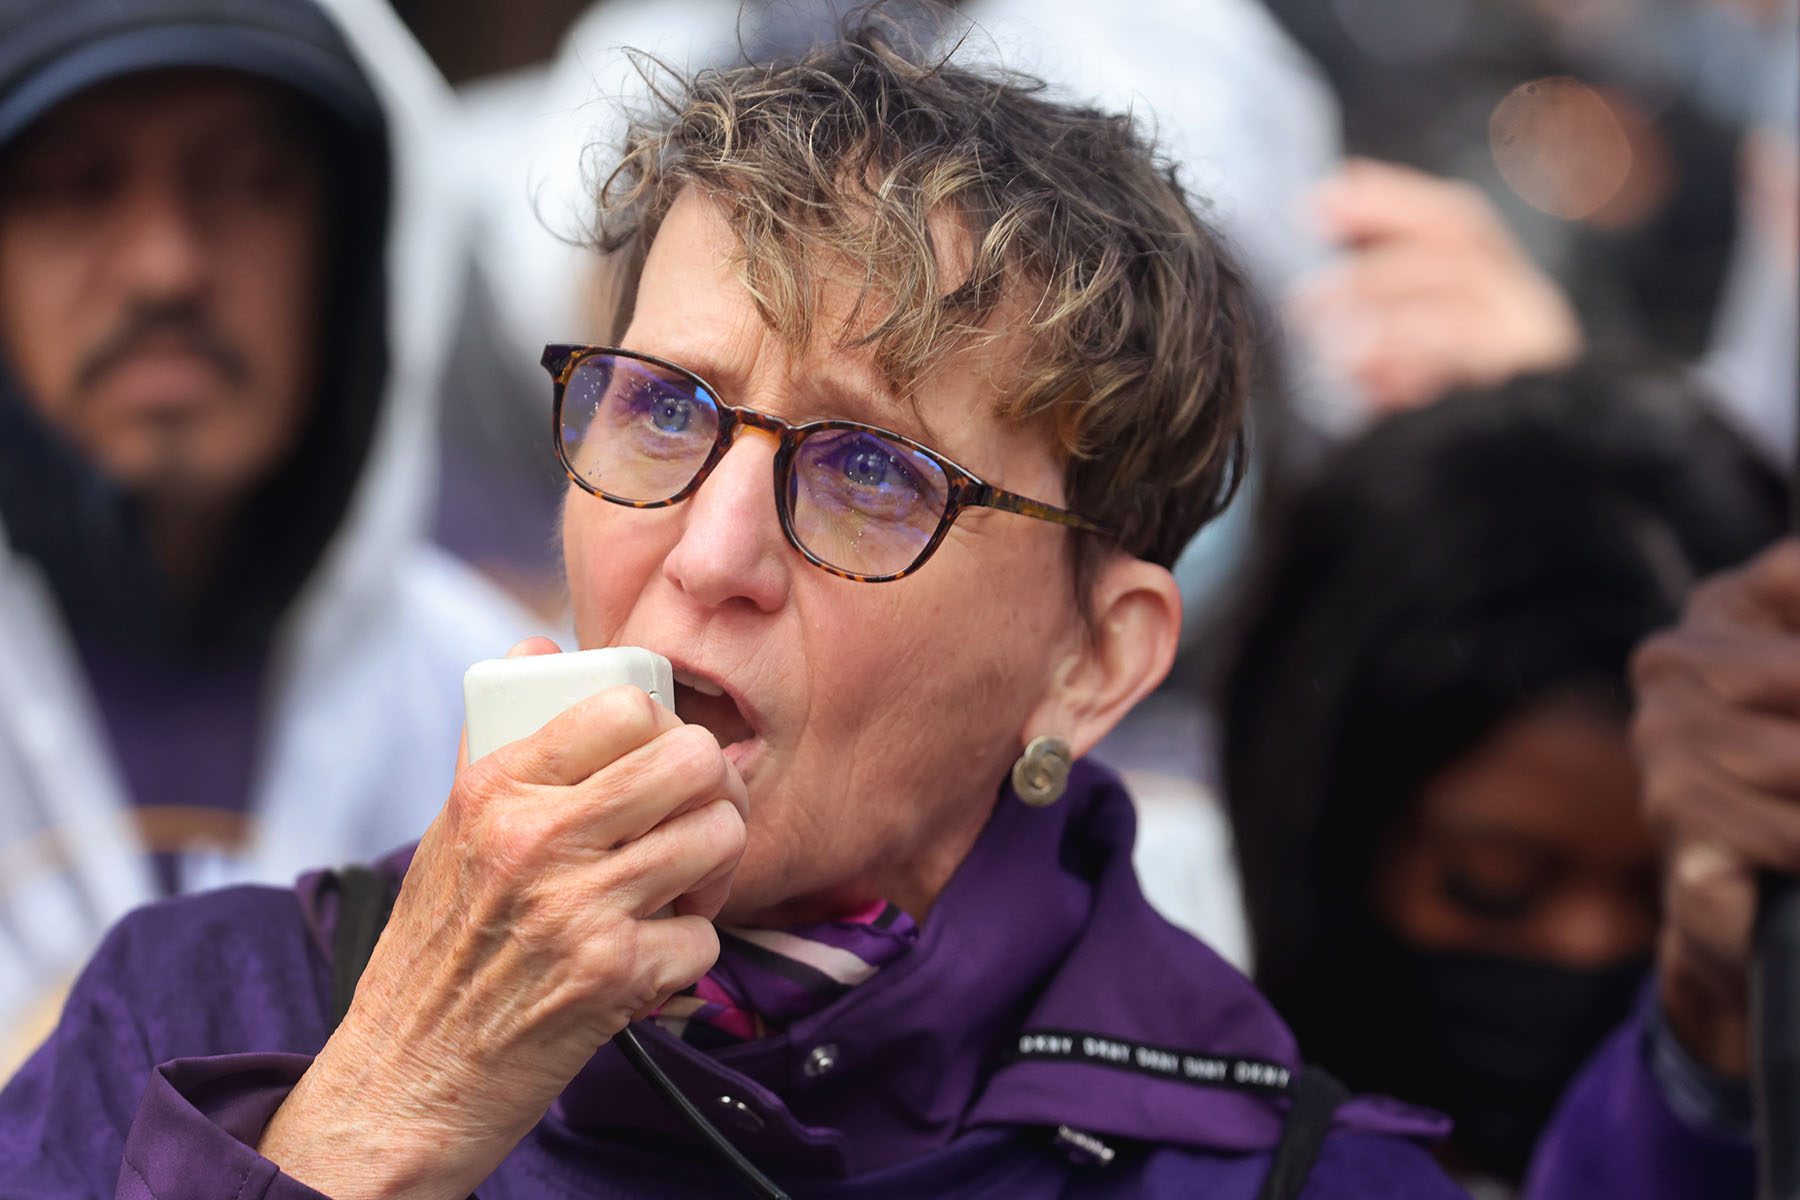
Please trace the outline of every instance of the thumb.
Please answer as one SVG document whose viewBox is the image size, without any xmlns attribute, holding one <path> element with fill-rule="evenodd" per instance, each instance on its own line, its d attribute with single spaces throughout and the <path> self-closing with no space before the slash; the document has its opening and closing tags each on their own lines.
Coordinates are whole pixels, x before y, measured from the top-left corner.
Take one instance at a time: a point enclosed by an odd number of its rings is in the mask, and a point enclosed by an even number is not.
<svg viewBox="0 0 1800 1200">
<path fill-rule="evenodd" d="M 562 653 L 560 647 L 550 638 L 542 636 L 533 636 L 520 641 L 507 652 L 506 659 Z"/>
</svg>

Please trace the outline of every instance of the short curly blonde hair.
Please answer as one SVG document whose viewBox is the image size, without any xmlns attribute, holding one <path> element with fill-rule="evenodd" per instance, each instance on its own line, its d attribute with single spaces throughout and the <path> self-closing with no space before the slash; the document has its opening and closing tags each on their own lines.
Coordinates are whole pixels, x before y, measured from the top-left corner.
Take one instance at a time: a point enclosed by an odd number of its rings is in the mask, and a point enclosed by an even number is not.
<svg viewBox="0 0 1800 1200">
<path fill-rule="evenodd" d="M 1045 421 L 1065 462 L 1065 504 L 1110 529 L 1123 550 L 1167 567 L 1202 525 L 1227 505 L 1242 474 L 1255 321 L 1247 283 L 1215 232 L 1193 212 L 1177 179 L 1130 117 L 1050 101 L 1040 80 L 966 67 L 901 44 L 877 13 L 859 18 L 838 41 L 792 63 L 707 70 L 685 79 L 649 64 L 654 106 L 629 124 L 622 159 L 600 189 L 597 243 L 615 258 L 614 336 L 626 327 L 648 247 L 678 193 L 693 187 L 721 201 L 740 245 L 739 273 L 770 329 L 799 343 L 811 338 L 821 263 L 867 263 L 861 295 L 879 316 L 846 326 L 849 345 L 872 347 L 879 367 L 901 394 L 938 357 L 981 336 L 1026 335 L 1019 378 L 1002 405 L 1003 418 Z M 947 213 L 968 237 L 969 269 L 947 279 L 939 241 Z M 1026 327 L 987 329 L 1004 296 Z"/>
</svg>

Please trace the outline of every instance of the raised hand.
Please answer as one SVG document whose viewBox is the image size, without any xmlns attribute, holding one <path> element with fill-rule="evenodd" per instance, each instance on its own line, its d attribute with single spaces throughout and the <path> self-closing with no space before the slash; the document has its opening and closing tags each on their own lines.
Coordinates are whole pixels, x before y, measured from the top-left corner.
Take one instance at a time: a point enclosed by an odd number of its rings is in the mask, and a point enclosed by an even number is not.
<svg viewBox="0 0 1800 1200">
<path fill-rule="evenodd" d="M 1388 163 L 1354 159 L 1316 192 L 1313 205 L 1325 236 L 1344 250 L 1341 260 L 1304 283 L 1289 309 L 1331 369 L 1355 382 L 1378 412 L 1428 404 L 1453 388 L 1497 385 L 1516 375 L 1567 366 L 1581 354 L 1584 340 L 1575 314 L 1557 285 L 1532 262 L 1488 200 L 1472 185 Z"/>
<path fill-rule="evenodd" d="M 339 1200 L 365 1197 L 464 1198 L 494 1169 L 598 1048 L 630 1021 L 697 980 L 717 959 L 718 940 L 710 921 L 723 903 L 745 844 L 745 786 L 708 730 L 681 721 L 634 687 L 601 692 L 568 710 L 534 735 L 461 767 L 446 805 L 418 847 L 395 907 L 346 1017 L 266 1130 L 258 1149 L 291 1175 Z M 542 638 L 514 652 L 554 652 Z"/>
</svg>

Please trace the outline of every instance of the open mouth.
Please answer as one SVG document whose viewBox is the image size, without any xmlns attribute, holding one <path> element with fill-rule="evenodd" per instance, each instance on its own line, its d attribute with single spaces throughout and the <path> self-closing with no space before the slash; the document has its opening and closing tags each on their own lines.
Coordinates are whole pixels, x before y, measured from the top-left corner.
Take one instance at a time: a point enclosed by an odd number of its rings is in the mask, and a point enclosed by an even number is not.
<svg viewBox="0 0 1800 1200">
<path fill-rule="evenodd" d="M 676 713 L 683 721 L 702 726 L 711 732 L 732 762 L 739 765 L 757 736 L 757 731 L 737 703 L 718 682 L 698 674 L 679 669 L 674 672 Z"/>
</svg>

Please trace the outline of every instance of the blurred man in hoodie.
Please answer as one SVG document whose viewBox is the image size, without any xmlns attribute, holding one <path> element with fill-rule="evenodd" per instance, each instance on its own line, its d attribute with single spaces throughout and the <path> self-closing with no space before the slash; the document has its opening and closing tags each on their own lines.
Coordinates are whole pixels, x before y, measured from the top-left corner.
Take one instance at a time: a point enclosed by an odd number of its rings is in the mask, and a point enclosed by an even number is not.
<svg viewBox="0 0 1800 1200">
<path fill-rule="evenodd" d="M 422 157 L 445 95 L 415 46 L 375 0 L 272 0 L 224 5 L 196 0 L 6 0 L 0 4 L 0 1068 L 17 1059 L 38 1017 L 107 926 L 129 907 L 167 893 L 243 877 L 285 879 L 302 865 L 368 854 L 416 835 L 428 821 L 455 765 L 459 676 L 470 660 L 500 653 L 523 629 L 499 598 L 420 539 L 434 429 L 429 408 L 450 282 L 431 275 L 450 223 L 410 204 L 431 200 Z"/>
</svg>

